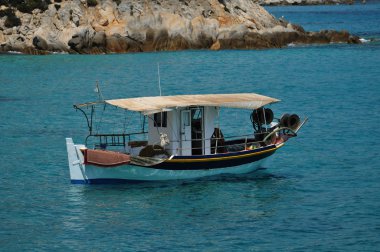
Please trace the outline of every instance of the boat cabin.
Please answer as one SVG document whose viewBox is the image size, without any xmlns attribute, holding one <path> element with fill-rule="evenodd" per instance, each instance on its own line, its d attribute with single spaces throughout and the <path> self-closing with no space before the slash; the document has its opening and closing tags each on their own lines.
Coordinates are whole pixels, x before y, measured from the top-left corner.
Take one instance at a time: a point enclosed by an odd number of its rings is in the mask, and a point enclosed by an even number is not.
<svg viewBox="0 0 380 252">
<path fill-rule="evenodd" d="M 178 109 L 156 113 L 148 116 L 148 144 L 153 145 L 161 142 L 161 139 L 164 133 L 169 140 L 165 148 L 169 155 L 180 155 L 184 156 L 197 155 L 207 155 L 211 154 L 211 139 L 217 126 L 216 121 L 218 115 L 219 109 L 218 107 L 202 106 L 191 106 Z"/>
</svg>

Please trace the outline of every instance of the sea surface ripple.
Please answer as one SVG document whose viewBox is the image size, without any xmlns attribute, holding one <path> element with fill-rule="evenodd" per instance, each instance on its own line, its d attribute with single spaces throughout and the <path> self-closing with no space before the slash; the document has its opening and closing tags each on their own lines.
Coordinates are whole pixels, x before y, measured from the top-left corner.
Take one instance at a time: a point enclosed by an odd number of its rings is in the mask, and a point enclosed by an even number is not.
<svg viewBox="0 0 380 252">
<path fill-rule="evenodd" d="M 379 159 L 380 113 L 380 28 L 378 24 L 380 3 L 368 1 L 368 5 L 292 7 L 267 7 L 270 12 L 313 30 L 343 28 L 372 41 L 359 45 L 340 44 L 290 47 L 281 49 L 259 50 L 193 51 L 103 55 L 52 55 L 46 56 L 0 55 L 0 251 L 68 251 L 72 250 L 109 251 L 380 251 L 380 163 Z M 73 137 L 75 142 L 83 142 L 87 132 L 84 117 L 73 109 L 72 104 L 96 100 L 94 89 L 96 81 L 100 82 L 105 98 L 114 98 L 158 95 L 156 62 L 160 63 L 162 91 L 164 95 L 210 93 L 255 92 L 281 99 L 281 103 L 271 106 L 276 114 L 295 113 L 311 118 L 296 138 L 283 148 L 258 172 L 244 176 L 226 176 L 191 181 L 114 185 L 79 186 L 70 184 L 64 137 Z M 238 113 L 232 110 L 225 113 L 227 119 L 222 122 L 225 134 L 231 134 L 250 127 L 249 112 Z"/>
</svg>

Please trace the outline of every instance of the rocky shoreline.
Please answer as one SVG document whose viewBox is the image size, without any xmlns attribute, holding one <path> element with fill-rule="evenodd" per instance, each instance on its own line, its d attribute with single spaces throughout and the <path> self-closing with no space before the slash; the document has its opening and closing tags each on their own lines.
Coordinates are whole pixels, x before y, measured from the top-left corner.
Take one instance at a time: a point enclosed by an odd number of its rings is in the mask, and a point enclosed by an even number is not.
<svg viewBox="0 0 380 252">
<path fill-rule="evenodd" d="M 295 5 L 336 5 L 343 4 L 350 5 L 354 4 L 355 0 L 256 0 L 256 3 L 262 6 L 274 6 Z M 362 2 L 365 1 L 366 0 L 362 0 Z"/>
<path fill-rule="evenodd" d="M 256 49 L 282 47 L 288 44 L 333 43 L 360 43 L 359 38 L 351 35 L 346 31 L 331 31 L 307 32 L 300 26 L 276 19 L 263 8 L 251 0 L 181 0 L 177 2 L 170 0 L 159 0 L 148 2 L 140 0 L 123 0 L 117 1 L 103 0 L 89 6 L 89 1 L 81 0 L 72 1 L 57 1 L 48 5 L 45 11 L 36 9 L 29 13 L 15 11 L 15 15 L 20 21 L 17 26 L 7 27 L 7 16 L 0 17 L 0 52 L 16 51 L 28 54 L 47 54 L 53 52 L 82 53 L 89 54 L 137 52 L 197 49 Z M 6 10 L 7 6 L 1 6 L 1 10 Z"/>
</svg>

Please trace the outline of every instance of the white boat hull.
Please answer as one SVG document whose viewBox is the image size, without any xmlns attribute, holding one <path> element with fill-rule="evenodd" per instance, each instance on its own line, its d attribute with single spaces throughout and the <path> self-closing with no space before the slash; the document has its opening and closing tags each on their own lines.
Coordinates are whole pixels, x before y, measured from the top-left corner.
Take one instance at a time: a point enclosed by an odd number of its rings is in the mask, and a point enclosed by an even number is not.
<svg viewBox="0 0 380 252">
<path fill-rule="evenodd" d="M 83 145 L 75 145 L 70 137 L 66 139 L 68 155 L 71 182 L 81 184 L 106 183 L 142 181 L 159 181 L 172 180 L 191 179 L 222 174 L 240 174 L 249 173 L 259 169 L 265 159 L 260 160 L 252 163 L 237 166 L 222 168 L 194 170 L 168 170 L 137 166 L 128 164 L 115 167 L 109 167 L 109 168 L 92 165 L 84 165 L 84 157 L 80 149 L 86 147 Z"/>
</svg>

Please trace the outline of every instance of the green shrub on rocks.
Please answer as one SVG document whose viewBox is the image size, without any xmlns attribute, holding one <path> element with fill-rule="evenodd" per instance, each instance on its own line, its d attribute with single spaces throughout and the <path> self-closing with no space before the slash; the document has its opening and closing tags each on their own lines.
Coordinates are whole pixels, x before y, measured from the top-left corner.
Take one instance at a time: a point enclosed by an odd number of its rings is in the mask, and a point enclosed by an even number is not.
<svg viewBox="0 0 380 252">
<path fill-rule="evenodd" d="M 16 7 L 19 11 L 26 13 L 33 13 L 31 12 L 35 9 L 41 9 L 39 10 L 44 11 L 49 7 L 47 6 L 51 3 L 50 0 L 26 0 L 24 1 L 19 1 L 22 3 L 17 4 Z"/>
<path fill-rule="evenodd" d="M 9 9 L 1 10 L 0 11 L 0 18 L 4 17 L 5 16 L 11 15 L 12 11 L 14 16 L 14 13 L 12 9 L 8 8 Z"/>
<path fill-rule="evenodd" d="M 44 11 L 49 7 L 47 6 L 51 3 L 50 0 L 0 0 L 0 5 L 4 5 L 8 7 L 7 9 L 1 10 L 0 11 L 0 17 L 4 17 L 5 16 L 7 17 L 4 23 L 4 26 L 8 28 L 21 25 L 21 21 L 15 14 L 15 10 L 17 10 L 24 13 L 31 13 L 35 9 L 41 9 L 39 10 Z"/>
<path fill-rule="evenodd" d="M 4 26 L 8 28 L 12 28 L 12 27 L 21 25 L 21 20 L 16 16 L 14 10 L 11 8 L 7 8 L 9 9 L 1 10 L 0 11 L 0 17 L 4 17 L 5 16 L 7 17 L 4 23 Z"/>
<path fill-rule="evenodd" d="M 39 10 L 44 11 L 49 7 L 47 6 L 51 3 L 50 0 L 0 0 L 0 5 L 4 5 L 6 6 L 15 8 L 21 12 L 28 13 L 33 13 L 31 12 L 35 9 L 41 9 Z"/>
<path fill-rule="evenodd" d="M 9 3 L 9 1 L 5 0 L 0 0 L 0 7 L 2 5 L 6 5 L 6 7 Z"/>
<path fill-rule="evenodd" d="M 97 5 L 98 4 L 97 0 L 87 0 L 87 4 L 89 7 L 93 7 Z"/>
</svg>

